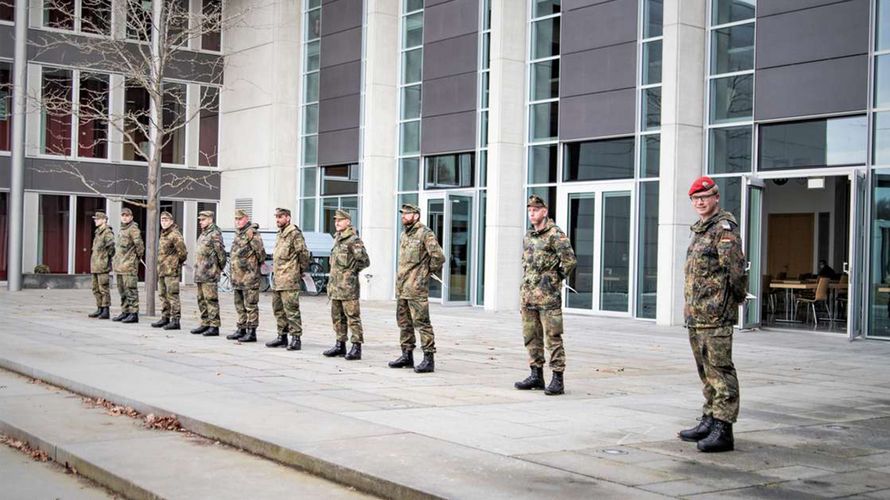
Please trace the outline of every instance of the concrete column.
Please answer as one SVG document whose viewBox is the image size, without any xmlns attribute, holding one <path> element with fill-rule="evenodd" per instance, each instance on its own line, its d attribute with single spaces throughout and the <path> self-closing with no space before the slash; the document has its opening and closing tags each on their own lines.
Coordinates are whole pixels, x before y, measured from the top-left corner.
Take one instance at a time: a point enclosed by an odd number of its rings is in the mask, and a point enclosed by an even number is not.
<svg viewBox="0 0 890 500">
<path fill-rule="evenodd" d="M 689 243 L 689 226 L 697 219 L 686 194 L 690 183 L 704 171 L 703 142 L 704 126 L 706 22 L 706 0 L 664 0 L 663 76 L 662 97 L 661 159 L 659 195 L 659 242 L 656 322 L 661 325 L 676 325 L 683 324 L 685 254 Z"/>
<path fill-rule="evenodd" d="M 486 213 L 485 310 L 518 310 L 521 273 L 521 241 L 525 231 L 524 220 L 525 205 L 523 169 L 524 125 L 526 77 L 525 73 L 527 20 L 525 8 L 517 8 L 515 2 L 508 0 L 492 0 L 491 63 L 490 82 L 488 197 Z"/>
<path fill-rule="evenodd" d="M 193 283 L 195 258 L 195 246 L 196 240 L 194 235 L 196 234 L 198 225 L 197 218 L 197 201 L 188 200 L 183 202 L 183 214 L 182 219 L 179 223 L 188 252 L 188 256 L 186 264 L 183 269 L 182 283 Z"/>
<path fill-rule="evenodd" d="M 363 67 L 363 102 L 364 110 L 362 134 L 361 233 L 371 260 L 371 266 L 362 272 L 361 283 L 363 300 L 390 300 L 393 296 L 393 263 L 396 254 L 394 249 L 396 198 L 394 194 L 397 176 L 396 150 L 398 121 L 397 112 L 399 61 L 399 0 L 365 0 L 365 55 Z"/>
<path fill-rule="evenodd" d="M 32 273 L 34 268 L 38 264 L 39 242 L 39 216 L 40 206 L 39 193 L 27 191 L 24 194 L 24 215 L 22 255 L 22 269 L 24 273 Z"/>
</svg>

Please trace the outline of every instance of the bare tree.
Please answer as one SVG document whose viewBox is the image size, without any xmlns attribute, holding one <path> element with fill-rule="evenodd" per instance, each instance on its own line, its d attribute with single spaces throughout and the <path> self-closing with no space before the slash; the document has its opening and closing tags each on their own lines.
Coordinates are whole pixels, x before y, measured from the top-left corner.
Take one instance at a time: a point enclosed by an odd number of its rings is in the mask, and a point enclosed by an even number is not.
<svg viewBox="0 0 890 500">
<path fill-rule="evenodd" d="M 35 60 L 55 53 L 55 59 L 64 58 L 64 51 L 76 51 L 83 63 L 78 64 L 79 96 L 72 95 L 71 70 L 45 70 L 39 96 L 30 96 L 43 115 L 43 146 L 46 152 L 69 156 L 76 147 L 80 156 L 107 157 L 110 129 L 121 138 L 125 159 L 147 161 L 147 175 L 144 181 L 136 178 L 98 178 L 86 174 L 78 164 L 67 162 L 43 168 L 42 173 L 72 175 L 91 193 L 145 208 L 147 213 L 145 269 L 146 307 L 148 315 L 154 315 L 156 283 L 160 195 L 173 196 L 202 187 L 211 187 L 217 173 L 162 170 L 162 163 L 184 163 L 185 126 L 190 122 L 218 112 L 218 86 L 222 80 L 224 57 L 190 49 L 205 43 L 218 51 L 221 31 L 242 23 L 246 12 L 222 12 L 222 1 L 204 1 L 201 12 L 189 12 L 189 0 L 80 0 L 81 6 L 76 8 L 77 0 L 44 0 L 44 25 L 73 30 L 76 22 L 80 32 L 104 35 L 98 37 L 44 31 L 29 41 Z M 197 99 L 187 102 L 186 85 L 171 79 L 175 77 L 204 85 Z M 126 96 L 123 112 L 111 110 L 109 97 L 113 94 Z M 216 151 L 202 151 L 199 165 L 215 165 Z M 72 116 L 77 119 L 79 134 L 71 145 Z M 119 75 L 117 89 L 113 89 L 108 74 Z"/>
</svg>

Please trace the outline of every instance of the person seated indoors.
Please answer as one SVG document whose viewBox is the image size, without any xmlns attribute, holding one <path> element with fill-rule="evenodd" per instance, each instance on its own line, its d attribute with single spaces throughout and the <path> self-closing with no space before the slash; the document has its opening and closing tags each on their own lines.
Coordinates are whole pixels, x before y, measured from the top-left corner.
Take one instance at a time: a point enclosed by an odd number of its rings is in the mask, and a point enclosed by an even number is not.
<svg viewBox="0 0 890 500">
<path fill-rule="evenodd" d="M 817 277 L 827 277 L 832 280 L 836 279 L 837 275 L 834 269 L 829 266 L 826 260 L 820 260 L 818 264 L 818 272 Z"/>
</svg>

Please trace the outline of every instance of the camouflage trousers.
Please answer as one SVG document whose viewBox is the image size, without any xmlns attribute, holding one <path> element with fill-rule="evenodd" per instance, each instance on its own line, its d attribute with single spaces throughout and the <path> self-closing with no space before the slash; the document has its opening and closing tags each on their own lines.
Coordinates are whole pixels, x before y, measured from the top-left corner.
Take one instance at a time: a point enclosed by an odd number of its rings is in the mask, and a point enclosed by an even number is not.
<svg viewBox="0 0 890 500">
<path fill-rule="evenodd" d="M 254 289 L 234 289 L 234 300 L 236 312 L 238 317 L 237 324 L 237 328 L 257 328 L 259 321 L 258 307 L 259 297 L 259 288 Z"/>
<path fill-rule="evenodd" d="M 400 343 L 403 350 L 413 350 L 416 345 L 415 329 L 419 331 L 423 353 L 436 353 L 434 334 L 429 315 L 429 305 L 427 297 L 420 299 L 398 299 L 397 306 L 397 323 L 400 329 Z"/>
<path fill-rule="evenodd" d="M 121 313 L 138 313 L 139 309 L 138 288 L 137 289 L 138 278 L 136 274 L 117 274 L 115 278 L 116 279 L 118 291 L 121 299 Z"/>
<path fill-rule="evenodd" d="M 347 342 L 347 331 L 351 330 L 352 334 L 350 340 L 354 344 L 363 344 L 363 331 L 360 314 L 360 307 L 359 300 L 341 300 L 331 299 L 331 312 L 333 327 L 338 342 Z"/>
<path fill-rule="evenodd" d="M 277 325 L 277 330 L 280 335 L 286 332 L 300 339 L 302 332 L 302 325 L 299 298 L 299 290 L 282 290 L 273 292 L 272 306 Z"/>
<path fill-rule="evenodd" d="M 710 415 L 717 419 L 732 423 L 736 421 L 739 410 L 739 388 L 738 381 L 732 358 L 732 344 L 733 326 L 701 329 L 689 328 L 690 343 L 694 356 L 699 376 L 703 385 L 703 394 L 705 401 L 702 411 L 704 415 Z"/>
<path fill-rule="evenodd" d="M 180 289 L 180 278 L 177 276 L 158 276 L 158 292 L 160 300 L 162 304 L 162 317 L 179 320 L 181 316 Z"/>
<path fill-rule="evenodd" d="M 218 283 L 197 283 L 197 297 L 202 326 L 217 327 L 221 326 L 219 308 Z"/>
<path fill-rule="evenodd" d="M 545 347 L 549 351 L 550 361 L 550 368 L 555 372 L 563 372 L 565 368 L 565 352 L 562 339 L 563 329 L 563 318 L 561 308 L 544 310 L 527 309 L 521 308 L 521 314 L 524 342 L 529 355 L 529 365 L 535 367 L 543 367 L 545 363 Z"/>
<path fill-rule="evenodd" d="M 92 292 L 95 298 L 97 307 L 101 308 L 110 306 L 110 277 L 109 273 L 92 273 Z"/>
</svg>

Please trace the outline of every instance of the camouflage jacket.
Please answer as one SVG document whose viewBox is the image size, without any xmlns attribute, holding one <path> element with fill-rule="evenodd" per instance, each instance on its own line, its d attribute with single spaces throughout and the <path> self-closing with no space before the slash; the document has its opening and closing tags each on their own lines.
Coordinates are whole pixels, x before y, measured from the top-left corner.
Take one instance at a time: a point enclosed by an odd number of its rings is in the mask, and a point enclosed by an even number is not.
<svg viewBox="0 0 890 500">
<path fill-rule="evenodd" d="M 159 236 L 157 269 L 159 277 L 177 277 L 181 276 L 181 268 L 187 257 L 187 249 L 182 235 L 177 225 L 173 224 L 168 229 L 162 229 Z"/>
<path fill-rule="evenodd" d="M 227 258 L 221 232 L 215 224 L 209 224 L 202 232 L 197 241 L 196 246 L 195 272 L 194 279 L 195 283 L 213 283 L 218 282 L 221 272 L 225 267 Z"/>
<path fill-rule="evenodd" d="M 242 228 L 236 230 L 230 253 L 231 271 L 231 280 L 233 288 L 241 290 L 248 289 L 258 289 L 260 285 L 260 269 L 266 258 L 263 242 L 256 223 L 249 222 Z"/>
<path fill-rule="evenodd" d="M 335 239 L 330 258 L 330 275 L 327 290 L 329 298 L 335 300 L 354 300 L 359 298 L 360 286 L 358 273 L 370 265 L 370 261 L 362 241 L 351 226 L 342 231 L 337 233 Z"/>
<path fill-rule="evenodd" d="M 562 305 L 561 295 L 562 281 L 570 275 L 576 266 L 576 258 L 569 237 L 548 218 L 543 229 L 537 230 L 533 228 L 528 231 L 523 240 L 523 277 L 520 289 L 520 306 L 525 309 L 542 310 L 560 309 Z"/>
<path fill-rule="evenodd" d="M 419 222 L 405 229 L 400 238 L 398 268 L 396 282 L 396 294 L 398 299 L 420 299 L 429 297 L 429 281 L 431 273 L 440 273 L 445 259 L 444 253 L 436 238 L 435 234 L 428 227 Z"/>
<path fill-rule="evenodd" d="M 283 228 L 280 228 L 277 234 L 273 258 L 273 285 L 275 291 L 290 290 L 299 290 L 302 272 L 308 265 L 310 255 L 301 230 L 295 224 L 289 224 Z"/>
<path fill-rule="evenodd" d="M 115 244 L 113 231 L 109 225 L 105 225 L 95 230 L 92 246 L 90 265 L 90 273 L 109 273 L 111 270 L 111 262 L 115 252 Z"/>
<path fill-rule="evenodd" d="M 686 326 L 696 328 L 714 328 L 736 324 L 738 317 L 738 302 L 732 298 L 731 288 L 734 284 L 744 286 L 746 262 L 742 250 L 738 226 L 732 214 L 721 209 L 717 214 L 705 221 L 699 221 L 692 226 L 692 240 L 688 249 L 685 267 L 685 284 L 684 291 L 686 304 L 684 310 Z"/>
<path fill-rule="evenodd" d="M 145 247 L 137 222 L 130 222 L 129 224 L 121 225 L 120 233 L 118 234 L 113 262 L 113 268 L 115 273 L 122 274 L 137 274 L 140 260 L 144 257 Z"/>
</svg>

